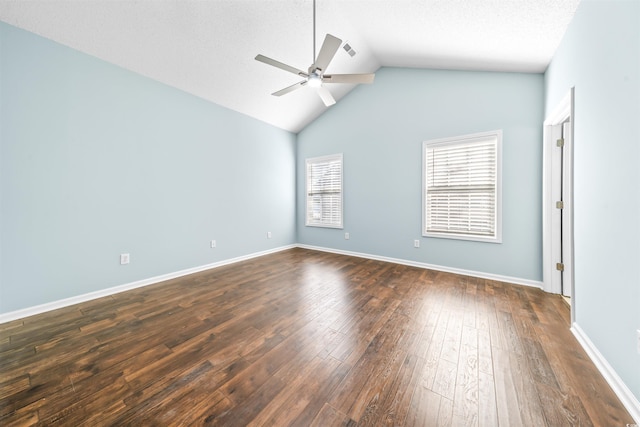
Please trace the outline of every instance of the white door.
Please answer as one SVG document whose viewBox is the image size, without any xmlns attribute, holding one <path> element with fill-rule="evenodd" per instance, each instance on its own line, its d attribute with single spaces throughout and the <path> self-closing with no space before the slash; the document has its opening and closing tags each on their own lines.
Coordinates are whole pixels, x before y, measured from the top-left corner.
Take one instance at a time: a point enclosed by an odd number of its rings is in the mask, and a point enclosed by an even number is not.
<svg viewBox="0 0 640 427">
<path fill-rule="evenodd" d="M 568 120 L 551 127 L 550 149 L 552 153 L 551 160 L 551 202 L 549 206 L 551 210 L 551 249 L 552 271 L 551 275 L 552 287 L 567 297 L 571 297 L 572 259 L 572 239 L 571 214 L 572 210 L 571 183 L 571 149 L 572 145 L 571 122 Z"/>
<path fill-rule="evenodd" d="M 563 149 L 558 143 L 563 140 L 563 123 L 551 126 L 551 138 L 547 141 L 548 147 L 551 152 L 551 195 L 549 204 L 551 223 L 551 277 L 552 289 L 563 294 L 563 272 L 558 265 L 563 264 L 562 243 L 562 209 L 558 208 L 557 204 L 562 201 L 563 185 Z"/>
<path fill-rule="evenodd" d="M 563 123 L 562 171 L 562 175 L 561 184 L 563 208 L 561 210 L 561 226 L 562 260 L 563 267 L 562 276 L 562 294 L 571 298 L 572 293 L 573 263 L 573 237 L 572 232 L 573 228 L 572 219 L 573 215 L 572 180 L 572 162 L 573 158 L 572 151 L 573 147 L 572 128 L 572 123 L 567 121 Z"/>
<path fill-rule="evenodd" d="M 576 297 L 576 292 L 573 274 L 573 255 L 574 251 L 573 236 L 573 129 L 575 91 L 572 87 L 566 95 L 544 121 L 543 132 L 543 269 L 543 289 L 548 292 L 561 294 L 572 297 L 571 306 L 571 323 L 575 321 L 576 302 L 572 300 Z M 556 207 L 561 200 L 561 208 Z M 559 145 L 558 140 L 562 141 Z"/>
</svg>

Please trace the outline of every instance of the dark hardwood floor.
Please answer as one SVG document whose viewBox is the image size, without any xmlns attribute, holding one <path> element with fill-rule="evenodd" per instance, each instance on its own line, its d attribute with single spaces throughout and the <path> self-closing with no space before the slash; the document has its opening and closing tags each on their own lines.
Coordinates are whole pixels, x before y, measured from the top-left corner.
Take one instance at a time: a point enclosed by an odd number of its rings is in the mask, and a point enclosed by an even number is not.
<svg viewBox="0 0 640 427">
<path fill-rule="evenodd" d="M 569 309 L 560 296 L 547 294 L 537 289 L 369 260 L 300 249 L 293 249 L 0 325 L 0 425 L 131 426 L 207 425 L 332 426 L 351 425 L 428 426 L 622 426 L 633 421 L 569 330 Z"/>
</svg>

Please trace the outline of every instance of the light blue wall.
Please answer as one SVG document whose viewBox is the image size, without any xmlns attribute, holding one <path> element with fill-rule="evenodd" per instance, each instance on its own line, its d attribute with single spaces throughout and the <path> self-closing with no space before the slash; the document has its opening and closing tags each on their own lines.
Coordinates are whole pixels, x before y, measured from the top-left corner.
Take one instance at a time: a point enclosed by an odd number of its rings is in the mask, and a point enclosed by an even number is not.
<svg viewBox="0 0 640 427">
<path fill-rule="evenodd" d="M 546 94 L 546 111 L 548 115 L 571 87 L 575 85 L 574 158 L 575 297 L 576 321 L 638 399 L 640 399 L 640 357 L 636 349 L 635 329 L 640 329 L 640 47 L 640 0 L 601 1 L 583 0 L 545 76 Z"/>
<path fill-rule="evenodd" d="M 298 135 L 297 157 L 295 136 L 0 22 L 0 314 L 163 274 L 295 243 L 301 243 L 532 280 L 541 280 L 541 122 L 572 86 L 576 86 L 575 149 L 575 262 L 577 322 L 636 396 L 640 399 L 640 359 L 635 350 L 635 330 L 640 328 L 640 122 L 640 2 L 635 0 L 583 1 L 543 81 L 540 75 L 381 68 L 374 85 L 359 87 Z M 503 245 L 421 238 L 421 142 L 425 140 L 497 129 L 504 129 Z M 345 174 L 345 230 L 334 230 L 304 227 L 304 158 L 344 152 Z M 132 264 L 119 266 L 118 254 L 131 252 Z M 209 249 L 210 238 L 218 241 L 218 249 Z M 421 240 L 421 249 L 413 249 L 413 239 Z"/>
<path fill-rule="evenodd" d="M 376 74 L 376 82 L 370 86 L 361 85 L 298 135 L 298 241 L 303 244 L 363 253 L 535 281 L 542 281 L 541 230 L 541 180 L 543 101 L 543 75 L 525 74 L 382 68 Z M 503 244 L 497 244 L 421 237 L 421 192 L 422 142 L 426 140 L 496 130 L 503 129 Z M 344 152 L 344 230 L 305 227 L 304 158 Z M 412 247 L 415 239 L 422 241 L 419 249 Z M 344 232 L 350 232 L 350 240 L 344 240 Z"/>
<path fill-rule="evenodd" d="M 1 202 L 0 314 L 193 267 L 295 243 L 295 135 L 205 101 L 0 22 Z M 131 265 L 119 266 L 119 253 L 131 253 Z M 218 249 L 209 248 L 210 239 L 217 239 Z M 265 238 L 268 230 L 274 234 L 272 239 Z"/>
</svg>

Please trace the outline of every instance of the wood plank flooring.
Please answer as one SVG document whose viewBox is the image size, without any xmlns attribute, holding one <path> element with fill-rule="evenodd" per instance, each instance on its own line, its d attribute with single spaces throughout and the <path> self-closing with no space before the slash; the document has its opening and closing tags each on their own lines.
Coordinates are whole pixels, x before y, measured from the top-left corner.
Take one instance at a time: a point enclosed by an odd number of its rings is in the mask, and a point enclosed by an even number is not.
<svg viewBox="0 0 640 427">
<path fill-rule="evenodd" d="M 531 288 L 387 263 L 301 249 L 293 249 L 0 325 L 0 425 L 129 426 L 207 425 L 248 426 L 621 426 L 633 421 L 569 330 L 569 310 L 561 297 Z"/>
</svg>

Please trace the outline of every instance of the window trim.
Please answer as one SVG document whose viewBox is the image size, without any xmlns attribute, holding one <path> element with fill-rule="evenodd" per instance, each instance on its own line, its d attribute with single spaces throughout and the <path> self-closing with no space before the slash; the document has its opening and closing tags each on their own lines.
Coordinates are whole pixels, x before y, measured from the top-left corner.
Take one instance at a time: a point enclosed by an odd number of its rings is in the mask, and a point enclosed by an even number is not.
<svg viewBox="0 0 640 427">
<path fill-rule="evenodd" d="M 495 243 L 502 243 L 502 130 L 491 131 L 464 135 L 459 136 L 423 141 L 422 148 L 422 202 L 421 206 L 422 214 L 422 237 L 428 237 Z M 456 233 L 428 232 L 427 229 L 427 163 L 427 148 L 434 146 L 442 146 L 468 143 L 478 140 L 486 139 L 490 137 L 496 138 L 496 203 L 495 226 L 495 235 L 490 237 Z"/>
<path fill-rule="evenodd" d="M 328 155 L 310 158 L 305 159 L 305 226 L 313 227 L 340 229 L 344 229 L 344 167 L 343 154 L 339 152 L 338 154 Z M 331 161 L 339 160 L 340 164 L 340 224 L 310 223 L 309 218 L 309 190 L 310 192 L 308 177 L 309 179 L 309 165 L 315 163 L 331 162 Z"/>
</svg>

